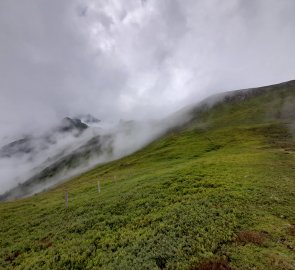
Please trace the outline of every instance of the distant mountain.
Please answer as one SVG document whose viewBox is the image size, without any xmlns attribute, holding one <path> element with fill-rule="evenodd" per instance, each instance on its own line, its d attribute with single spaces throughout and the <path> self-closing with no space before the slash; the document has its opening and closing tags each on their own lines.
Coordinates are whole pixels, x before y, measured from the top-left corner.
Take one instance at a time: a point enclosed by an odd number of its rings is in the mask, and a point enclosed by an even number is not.
<svg viewBox="0 0 295 270">
<path fill-rule="evenodd" d="M 49 130 L 40 136 L 30 135 L 5 145 L 0 149 L 0 157 L 5 157 L 22 156 L 28 154 L 33 154 L 37 152 L 42 151 L 49 148 L 51 145 L 56 143 L 56 137 L 60 134 L 71 133 L 75 136 L 78 136 L 89 127 L 87 124 L 81 122 L 81 120 L 76 118 L 72 119 L 66 116 L 59 125 L 51 130 Z"/>
<path fill-rule="evenodd" d="M 22 139 L 14 141 L 8 144 L 3 146 L 0 150 L 0 157 L 10 157 L 14 155 L 25 154 L 32 152 L 34 149 L 34 147 L 32 143 L 33 138 L 28 136 Z"/>
<path fill-rule="evenodd" d="M 63 119 L 61 125 L 56 129 L 60 132 L 69 132 L 76 131 L 81 132 L 88 128 L 88 125 L 82 122 L 80 119 L 76 118 L 70 119 L 72 118 L 67 117 Z"/>
<path fill-rule="evenodd" d="M 70 153 L 65 155 L 58 155 L 53 158 L 44 164 L 40 164 L 39 168 L 35 168 L 36 174 L 14 188 L 5 193 L 0 196 L 0 200 L 15 199 L 21 197 L 25 197 L 30 195 L 37 191 L 36 187 L 41 186 L 51 186 L 55 182 L 54 178 L 59 176 L 62 172 L 73 170 L 80 166 L 78 165 L 84 164 L 86 167 L 87 162 L 96 156 L 103 155 L 111 155 L 113 150 L 112 145 L 113 140 L 113 136 L 109 135 L 101 136 L 99 135 L 94 137 L 89 140 L 84 144 L 77 149 Z"/>
</svg>

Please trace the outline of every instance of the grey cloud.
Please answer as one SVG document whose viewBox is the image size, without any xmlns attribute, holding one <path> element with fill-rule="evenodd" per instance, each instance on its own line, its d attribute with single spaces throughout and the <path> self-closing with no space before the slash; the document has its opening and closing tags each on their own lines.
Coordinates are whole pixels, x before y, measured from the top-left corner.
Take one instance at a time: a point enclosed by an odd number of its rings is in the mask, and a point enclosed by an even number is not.
<svg viewBox="0 0 295 270">
<path fill-rule="evenodd" d="M 238 0 L 221 1 L 217 0 L 202 1 L 158 0 L 141 1 L 137 0 L 121 1 L 28 1 L 2 0 L 0 4 L 0 89 L 1 93 L 0 106 L 1 110 L 0 123 L 6 127 L 1 130 L 0 137 L 33 128 L 37 129 L 46 128 L 64 116 L 90 112 L 100 118 L 131 118 L 162 117 L 192 102 L 196 102 L 210 94 L 231 89 L 251 87 L 293 79 L 295 68 L 294 41 L 295 21 L 293 14 L 295 4 L 293 0 L 276 1 L 252 0 L 248 1 Z"/>
</svg>

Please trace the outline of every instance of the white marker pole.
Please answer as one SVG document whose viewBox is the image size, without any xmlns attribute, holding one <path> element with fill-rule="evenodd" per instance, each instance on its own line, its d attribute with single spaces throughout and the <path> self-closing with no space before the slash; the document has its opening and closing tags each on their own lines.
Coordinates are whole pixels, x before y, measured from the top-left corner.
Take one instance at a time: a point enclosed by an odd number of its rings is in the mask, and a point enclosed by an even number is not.
<svg viewBox="0 0 295 270">
<path fill-rule="evenodd" d="M 98 193 L 100 193 L 100 181 L 98 177 L 98 188 L 97 186 L 98 190 Z"/>
<path fill-rule="evenodd" d="M 68 208 L 68 191 L 69 190 L 65 189 L 65 207 Z"/>
</svg>

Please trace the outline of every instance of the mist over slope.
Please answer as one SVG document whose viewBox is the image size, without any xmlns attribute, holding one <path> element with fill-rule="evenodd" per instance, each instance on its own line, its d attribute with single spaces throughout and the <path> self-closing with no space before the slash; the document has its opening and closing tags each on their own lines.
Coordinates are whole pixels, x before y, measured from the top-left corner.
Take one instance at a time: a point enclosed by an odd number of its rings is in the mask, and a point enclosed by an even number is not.
<svg viewBox="0 0 295 270">
<path fill-rule="evenodd" d="M 6 167 L 6 176 L 2 171 L 2 179 L 6 179 L 6 183 L 2 180 L 2 191 L 1 200 L 18 198 L 31 195 L 51 187 L 73 176 L 86 171 L 96 165 L 120 158 L 140 149 L 168 131 L 183 125 L 193 119 L 198 120 L 199 114 L 203 114 L 219 104 L 234 103 L 241 104 L 252 97 L 263 95 L 269 95 L 273 100 L 273 108 L 264 116 L 266 119 L 280 117 L 283 121 L 288 121 L 288 125 L 292 131 L 294 127 L 295 103 L 294 97 L 289 97 L 282 101 L 278 95 L 283 95 L 285 89 L 293 89 L 295 81 L 291 81 L 280 84 L 257 88 L 232 91 L 214 95 L 195 105 L 186 107 L 167 118 L 160 120 L 141 122 L 121 120 L 117 123 L 105 123 L 90 115 L 80 115 L 81 120 L 77 118 L 65 118 L 60 125 L 52 131 L 36 138 L 28 137 L 2 147 L 0 154 L 0 164 Z M 15 170 L 12 166 L 16 166 L 20 169 Z M 204 128 L 209 124 L 205 121 Z"/>
<path fill-rule="evenodd" d="M 37 136 L 31 135 L 3 146 L 0 150 L 0 167 L 4 167 L 1 173 L 1 180 L 0 199 L 12 199 L 31 195 L 53 186 L 71 177 L 87 170 L 95 165 L 113 160 L 129 154 L 141 148 L 159 136 L 163 134 L 170 128 L 189 120 L 189 116 L 185 113 L 177 113 L 164 120 L 141 121 L 143 122 L 121 120 L 116 123 L 110 123 L 104 122 L 90 115 L 80 115 L 81 121 L 78 117 L 72 119 L 68 117 L 64 118 L 60 125 L 44 134 Z"/>
</svg>

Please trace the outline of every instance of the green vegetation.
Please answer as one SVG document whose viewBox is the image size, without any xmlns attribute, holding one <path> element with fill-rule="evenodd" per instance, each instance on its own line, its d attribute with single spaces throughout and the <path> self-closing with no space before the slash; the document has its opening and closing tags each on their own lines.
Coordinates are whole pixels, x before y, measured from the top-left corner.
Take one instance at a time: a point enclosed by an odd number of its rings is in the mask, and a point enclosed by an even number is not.
<svg viewBox="0 0 295 270">
<path fill-rule="evenodd" d="M 67 182 L 52 190 L 29 198 L 0 204 L 0 268 L 7 269 L 235 269 L 241 270 L 264 269 L 295 269 L 295 144 L 292 128 L 295 112 L 295 87 L 287 84 L 246 95 L 242 98 L 230 98 L 206 110 L 195 110 L 195 118 L 183 127 L 176 129 L 134 154 L 119 160 L 100 166 Z M 69 191 L 69 208 L 64 207 L 64 187 Z M 97 192 L 97 177 L 101 178 L 101 193 Z"/>
</svg>

